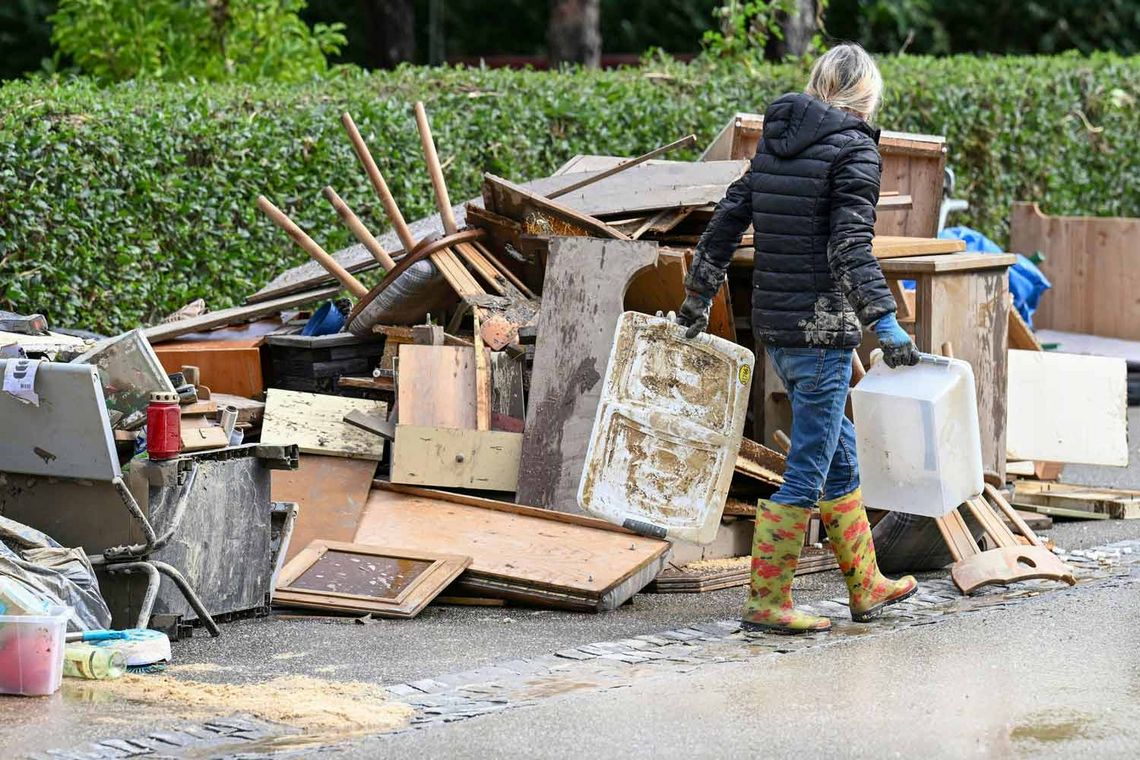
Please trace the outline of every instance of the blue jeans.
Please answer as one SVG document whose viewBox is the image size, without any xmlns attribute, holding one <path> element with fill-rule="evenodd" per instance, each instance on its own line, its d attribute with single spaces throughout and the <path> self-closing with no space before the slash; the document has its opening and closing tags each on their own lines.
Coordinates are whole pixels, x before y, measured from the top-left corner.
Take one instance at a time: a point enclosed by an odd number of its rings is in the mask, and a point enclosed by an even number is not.
<svg viewBox="0 0 1140 760">
<path fill-rule="evenodd" d="M 848 349 L 786 348 L 766 347 L 767 353 L 786 388 L 792 409 L 791 445 L 783 484 L 770 499 L 781 504 L 811 508 L 822 498 L 828 500 L 849 494 L 860 486 L 853 425 L 844 412 L 851 376 L 852 351 Z"/>
</svg>

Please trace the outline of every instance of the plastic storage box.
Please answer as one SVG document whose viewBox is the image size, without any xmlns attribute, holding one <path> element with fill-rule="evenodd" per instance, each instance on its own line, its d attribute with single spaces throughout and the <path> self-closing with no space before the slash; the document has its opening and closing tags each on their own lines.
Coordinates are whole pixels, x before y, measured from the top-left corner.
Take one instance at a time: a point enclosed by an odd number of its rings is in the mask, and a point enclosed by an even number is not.
<svg viewBox="0 0 1140 760">
<path fill-rule="evenodd" d="M 50 695 L 59 689 L 62 677 L 66 627 L 71 611 L 67 606 L 52 606 L 44 615 L 0 615 L 0 694 L 15 694 L 29 696 Z"/>
<path fill-rule="evenodd" d="M 578 503 L 584 511 L 643 534 L 703 544 L 712 541 L 716 535 L 741 441 L 754 360 L 752 352 L 721 338 L 703 333 L 691 341 L 684 337 L 685 329 L 666 319 L 628 311 L 619 320 L 578 492 Z"/>
<path fill-rule="evenodd" d="M 868 507 L 934 517 L 943 516 L 968 499 L 980 494 L 984 485 L 975 383 L 969 362 L 925 355 L 919 365 L 892 369 L 879 361 L 851 391 L 863 497 Z"/>
</svg>

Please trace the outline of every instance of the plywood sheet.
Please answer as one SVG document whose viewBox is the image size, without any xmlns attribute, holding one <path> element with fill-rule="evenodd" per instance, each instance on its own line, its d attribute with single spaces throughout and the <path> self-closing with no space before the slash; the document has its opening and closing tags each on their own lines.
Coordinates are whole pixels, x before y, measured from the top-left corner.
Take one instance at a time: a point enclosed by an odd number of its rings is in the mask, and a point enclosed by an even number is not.
<svg viewBox="0 0 1140 760">
<path fill-rule="evenodd" d="M 369 460 L 301 454 L 297 470 L 272 470 L 271 493 L 273 501 L 297 502 L 299 509 L 286 559 L 290 559 L 316 539 L 335 541 L 352 541 L 369 494 L 377 463 Z"/>
<path fill-rule="evenodd" d="M 1120 466 L 1128 465 L 1126 363 L 1121 359 L 1043 352 L 1010 350 L 1008 367 L 1008 415 L 1007 448 L 1012 458 Z"/>
<path fill-rule="evenodd" d="M 518 494 L 518 502 L 578 514 L 577 493 L 617 322 L 623 310 L 624 294 L 633 275 L 657 262 L 656 244 L 639 241 L 612 241 L 577 237 L 552 239 L 545 277 L 543 304 L 538 321 L 538 336 L 532 373 Z"/>
<path fill-rule="evenodd" d="M 297 444 L 301 452 L 374 460 L 378 461 L 383 457 L 385 442 L 382 438 L 344 422 L 344 416 L 354 409 L 383 416 L 388 408 L 385 402 L 275 389 L 270 389 L 267 394 L 261 439 L 262 443 L 279 444 Z"/>
<path fill-rule="evenodd" d="M 468 430 L 399 424 L 396 428 L 391 475 L 392 483 L 513 492 L 517 489 L 519 464 L 523 435 L 519 433 L 485 430 Z"/>
<path fill-rule="evenodd" d="M 476 394 L 474 349 L 456 346 L 437 346 L 406 344 L 400 346 L 397 387 L 399 421 L 403 424 L 464 429 L 476 429 Z"/>
<path fill-rule="evenodd" d="M 356 542 L 390 544 L 420 551 L 466 555 L 473 559 L 467 575 L 490 586 L 500 583 L 502 593 L 513 594 L 559 606 L 583 608 L 612 608 L 649 583 L 661 568 L 668 543 L 622 531 L 567 522 L 581 518 L 559 515 L 559 520 L 540 517 L 541 511 L 517 507 L 523 514 L 469 504 L 458 504 L 418 495 L 375 489 L 372 493 L 356 536 Z M 633 577 L 644 577 L 640 586 L 614 594 Z"/>
</svg>

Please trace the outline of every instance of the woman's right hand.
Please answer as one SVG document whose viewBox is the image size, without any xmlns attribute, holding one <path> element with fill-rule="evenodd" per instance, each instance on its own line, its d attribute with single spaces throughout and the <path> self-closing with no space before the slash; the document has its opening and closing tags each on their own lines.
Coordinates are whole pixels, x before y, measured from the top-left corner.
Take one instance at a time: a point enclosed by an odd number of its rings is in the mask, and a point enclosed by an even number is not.
<svg viewBox="0 0 1140 760">
<path fill-rule="evenodd" d="M 711 300 L 691 290 L 687 290 L 685 299 L 676 316 L 676 323 L 687 328 L 686 338 L 693 339 L 700 333 L 705 331 L 708 326 Z"/>
<path fill-rule="evenodd" d="M 899 324 L 893 312 L 879 319 L 875 326 L 875 331 L 883 351 L 883 358 L 888 367 L 894 368 L 900 366 L 913 366 L 919 362 L 919 353 L 911 338 Z"/>
</svg>

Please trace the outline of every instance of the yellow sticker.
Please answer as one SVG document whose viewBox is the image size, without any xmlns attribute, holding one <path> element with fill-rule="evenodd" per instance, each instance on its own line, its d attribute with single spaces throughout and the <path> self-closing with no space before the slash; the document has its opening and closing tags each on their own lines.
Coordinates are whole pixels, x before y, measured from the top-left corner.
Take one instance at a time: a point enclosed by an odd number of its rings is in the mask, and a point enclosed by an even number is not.
<svg viewBox="0 0 1140 760">
<path fill-rule="evenodd" d="M 740 383 L 746 385 L 749 383 L 751 376 L 751 367 L 748 365 L 742 365 L 739 369 L 738 376 Z"/>
</svg>

